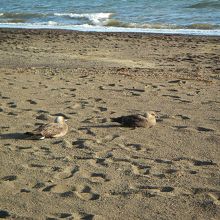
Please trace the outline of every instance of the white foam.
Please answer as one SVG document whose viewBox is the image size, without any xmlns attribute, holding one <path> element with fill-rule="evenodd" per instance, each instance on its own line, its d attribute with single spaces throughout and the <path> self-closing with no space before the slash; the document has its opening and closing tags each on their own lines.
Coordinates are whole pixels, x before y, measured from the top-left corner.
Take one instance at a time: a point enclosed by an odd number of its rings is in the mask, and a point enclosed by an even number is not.
<svg viewBox="0 0 220 220">
<path fill-rule="evenodd" d="M 0 27 L 5 28 L 17 28 L 38 29 L 57 29 L 72 30 L 88 32 L 119 32 L 140 33 L 149 33 L 170 34 L 174 34 L 191 35 L 212 36 L 220 36 L 220 31 L 219 29 L 215 30 L 210 30 L 190 29 L 163 29 L 143 28 L 133 28 L 115 27 L 97 26 L 85 24 L 83 25 L 64 25 L 56 23 L 56 22 L 48 24 L 48 22 L 43 22 L 41 23 L 34 23 L 36 24 L 28 23 L 0 23 Z"/>
<path fill-rule="evenodd" d="M 58 25 L 58 23 L 53 21 L 49 21 L 46 23 L 44 23 L 50 25 L 51 26 Z"/>
<path fill-rule="evenodd" d="M 54 13 L 55 16 L 68 16 L 72 18 L 86 18 L 92 22 L 92 24 L 97 25 L 101 25 L 107 20 L 111 17 L 112 13 L 84 13 L 80 14 L 68 13 Z"/>
<path fill-rule="evenodd" d="M 0 16 L 3 16 L 4 14 L 5 13 L 0 13 Z"/>
</svg>

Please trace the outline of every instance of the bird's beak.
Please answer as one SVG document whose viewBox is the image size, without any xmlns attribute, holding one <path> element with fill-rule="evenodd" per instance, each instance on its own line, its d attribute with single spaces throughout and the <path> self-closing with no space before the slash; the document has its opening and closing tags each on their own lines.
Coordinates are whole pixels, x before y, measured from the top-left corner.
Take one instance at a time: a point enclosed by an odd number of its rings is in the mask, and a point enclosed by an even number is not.
<svg viewBox="0 0 220 220">
<path fill-rule="evenodd" d="M 63 120 L 66 122 L 67 122 L 67 119 Z"/>
</svg>

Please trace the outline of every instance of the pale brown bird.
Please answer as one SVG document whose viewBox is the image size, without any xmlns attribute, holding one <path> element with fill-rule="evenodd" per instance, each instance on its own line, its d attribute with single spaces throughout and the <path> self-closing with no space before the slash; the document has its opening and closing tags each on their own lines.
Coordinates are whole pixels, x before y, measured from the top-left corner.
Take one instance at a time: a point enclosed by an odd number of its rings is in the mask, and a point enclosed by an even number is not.
<svg viewBox="0 0 220 220">
<path fill-rule="evenodd" d="M 148 112 L 144 115 L 136 114 L 125 116 L 118 117 L 114 118 L 111 118 L 111 121 L 114 122 L 120 123 L 122 125 L 126 127 L 134 127 L 132 128 L 141 127 L 145 127 L 149 128 L 155 125 L 156 125 L 156 113 L 154 112 Z"/>
<path fill-rule="evenodd" d="M 36 129 L 31 132 L 26 132 L 26 134 L 38 139 L 51 138 L 61 137 L 65 135 L 68 131 L 68 126 L 65 122 L 65 120 L 63 116 L 59 116 L 57 117 L 56 117 L 54 122 L 42 125 Z"/>
</svg>

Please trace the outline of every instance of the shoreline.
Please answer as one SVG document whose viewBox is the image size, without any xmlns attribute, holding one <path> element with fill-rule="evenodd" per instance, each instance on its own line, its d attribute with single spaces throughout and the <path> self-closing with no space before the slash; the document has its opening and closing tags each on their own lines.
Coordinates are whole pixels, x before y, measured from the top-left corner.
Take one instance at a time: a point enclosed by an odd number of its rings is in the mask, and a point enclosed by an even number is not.
<svg viewBox="0 0 220 220">
<path fill-rule="evenodd" d="M 220 77 L 219 37 L 146 34 L 130 33 L 94 33 L 62 30 L 0 29 L 0 146 L 0 165 L 1 169 L 0 180 L 0 217 L 8 217 L 8 219 L 102 219 L 120 219 L 124 220 L 145 219 L 190 219 L 219 219 L 220 215 L 219 197 L 220 193 L 219 181 L 220 163 L 219 151 L 220 139 L 219 99 Z M 24 137 L 24 133 L 32 130 L 42 124 L 53 121 L 57 115 L 63 115 L 68 121 L 69 131 L 63 138 L 39 140 L 29 140 Z M 157 125 L 149 129 L 145 128 L 130 129 L 111 122 L 110 118 L 131 114 L 143 114 L 147 111 L 155 111 L 158 116 Z"/>
<path fill-rule="evenodd" d="M 83 31 L 79 30 L 63 29 L 43 28 L 24 28 L 4 27 L 0 27 L 0 31 L 25 32 L 47 32 L 62 33 L 60 34 L 65 33 L 69 34 L 74 33 L 84 34 L 99 35 L 99 34 L 108 36 L 121 35 L 127 36 L 128 35 L 138 36 L 139 35 L 141 36 L 158 37 L 156 36 L 161 37 L 174 37 L 191 38 L 201 38 L 220 39 L 220 35 L 204 35 L 188 34 L 168 33 L 164 33 L 144 32 L 127 32 L 121 31 L 123 32 L 118 31 L 114 32 L 100 31 Z"/>
<path fill-rule="evenodd" d="M 11 26 L 7 24 L 5 26 L 3 23 L 1 27 L 0 25 L 0 29 L 24 29 L 45 30 L 65 30 L 72 31 L 87 32 L 108 33 L 130 33 L 151 34 L 155 34 L 176 35 L 197 36 L 210 36 L 219 37 L 220 35 L 220 29 L 211 30 L 207 29 L 150 29 L 134 28 L 114 27 L 104 27 L 106 26 L 100 27 L 79 27 L 71 27 L 65 26 L 61 27 L 57 26 L 48 26 L 48 27 L 39 25 L 41 26 L 35 25 L 37 26 L 31 25 L 27 25 L 26 27 L 21 24 L 22 25 L 17 25 Z"/>
</svg>

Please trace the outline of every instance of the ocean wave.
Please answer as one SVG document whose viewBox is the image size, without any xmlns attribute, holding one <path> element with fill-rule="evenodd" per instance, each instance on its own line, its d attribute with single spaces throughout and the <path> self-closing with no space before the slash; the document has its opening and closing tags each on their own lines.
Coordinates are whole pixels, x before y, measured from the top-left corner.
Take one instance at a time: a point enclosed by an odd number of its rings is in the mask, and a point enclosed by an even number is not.
<svg viewBox="0 0 220 220">
<path fill-rule="evenodd" d="M 108 20 L 113 14 L 114 13 L 84 13 L 80 14 L 68 13 L 54 13 L 55 16 L 69 17 L 72 18 L 84 18 L 89 20 L 92 24 L 96 25 L 100 25 L 105 24 Z"/>
<path fill-rule="evenodd" d="M 24 23 L 27 21 L 24 19 L 13 19 L 7 20 L 9 19 L 7 19 L 1 20 L 1 23 L 13 23 L 11 24 L 16 23 Z"/>
<path fill-rule="evenodd" d="M 34 25 L 50 25 L 65 26 L 86 25 L 90 25 L 96 27 L 113 27 L 130 28 L 153 29 L 190 29 L 207 30 L 211 30 L 220 29 L 220 24 L 202 23 L 193 23 L 185 25 L 170 24 L 164 23 L 146 23 L 124 22 L 117 19 L 111 18 L 113 14 L 111 13 L 85 13 L 81 14 L 65 13 L 59 13 L 47 14 L 49 16 L 44 18 L 37 21 L 32 22 L 32 20 L 27 17 L 34 15 L 28 13 L 24 14 L 24 13 L 19 14 L 15 13 L 12 17 L 12 13 L 6 13 L 7 17 L 3 12 L 2 15 L 0 13 L 0 18 L 4 17 L 0 21 L 0 23 L 24 23 L 22 24 L 31 23 Z M 62 20 L 54 18 L 54 16 L 67 16 L 73 19 L 76 19 L 76 21 L 70 22 L 66 20 Z M 34 14 L 36 16 L 46 16 L 46 14 Z M 87 19 L 81 21 L 75 22 L 80 19 Z"/>
<path fill-rule="evenodd" d="M 118 20 L 114 19 L 109 19 L 104 26 L 111 27 L 119 27 L 132 28 L 155 29 L 194 29 L 209 30 L 220 29 L 220 25 L 204 23 L 197 23 L 186 25 L 165 24 L 161 23 L 146 23 L 142 24 L 136 23 L 128 23 L 122 22 Z"/>
<path fill-rule="evenodd" d="M 142 24 L 136 23 L 126 23 L 115 19 L 111 19 L 107 22 L 106 22 L 105 26 L 113 27 L 117 27 L 134 28 L 146 28 L 163 29 L 165 28 L 170 29 L 175 29 L 179 26 L 176 25 L 170 24 L 151 23 L 146 23 Z"/>
<path fill-rule="evenodd" d="M 4 13 L 0 13 L 1 18 L 12 19 L 24 19 L 33 18 L 37 18 L 46 17 L 47 15 L 48 14 L 40 13 L 15 13 L 8 12 Z"/>
<path fill-rule="evenodd" d="M 220 1 L 218 0 L 214 1 L 205 1 L 194 4 L 191 5 L 186 8 L 189 8 L 201 9 L 204 8 L 219 9 L 220 7 Z"/>
<path fill-rule="evenodd" d="M 0 23 L 29 23 L 44 22 L 40 24 L 50 25 L 50 24 L 59 26 L 70 25 L 87 25 L 109 27 L 137 28 L 149 29 L 194 29 L 209 30 L 220 29 L 220 24 L 202 23 L 194 23 L 183 25 L 178 24 L 156 23 L 143 23 L 127 22 L 116 19 L 113 17 L 114 13 L 106 13 L 102 12 L 98 13 L 12 13 L 8 13 L 0 12 Z M 57 18 L 62 17 L 62 20 Z M 71 18 L 73 20 L 67 20 Z"/>
<path fill-rule="evenodd" d="M 209 30 L 220 29 L 220 25 L 215 24 L 201 23 L 195 23 L 193 24 L 192 24 L 185 26 L 185 28 L 190 29 L 196 29 Z"/>
</svg>

